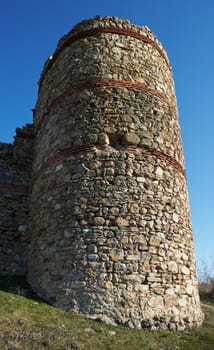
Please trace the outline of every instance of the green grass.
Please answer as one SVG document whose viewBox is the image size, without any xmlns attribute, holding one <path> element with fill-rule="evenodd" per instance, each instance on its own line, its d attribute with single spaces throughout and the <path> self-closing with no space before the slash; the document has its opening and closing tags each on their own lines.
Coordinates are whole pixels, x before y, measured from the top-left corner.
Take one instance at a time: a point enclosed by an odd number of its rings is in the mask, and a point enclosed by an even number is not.
<svg viewBox="0 0 214 350">
<path fill-rule="evenodd" d="M 156 332 L 141 330 L 135 330 L 119 326 L 117 327 L 108 326 L 64 311 L 49 305 L 37 298 L 26 283 L 23 278 L 12 278 L 0 277 L 0 349 L 3 350 L 70 350 L 74 349 L 79 350 L 100 350 L 104 349 L 115 350 L 201 350 L 214 350 L 214 304 L 204 305 L 205 319 L 203 326 L 199 329 L 181 333 L 164 331 L 165 332 Z"/>
</svg>

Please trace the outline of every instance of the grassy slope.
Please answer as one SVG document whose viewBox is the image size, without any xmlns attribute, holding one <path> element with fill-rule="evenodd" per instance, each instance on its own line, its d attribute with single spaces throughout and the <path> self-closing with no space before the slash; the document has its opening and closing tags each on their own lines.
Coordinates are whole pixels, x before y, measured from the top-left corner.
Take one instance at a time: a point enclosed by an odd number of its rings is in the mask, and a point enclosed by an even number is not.
<svg viewBox="0 0 214 350">
<path fill-rule="evenodd" d="M 81 350 L 100 350 L 104 349 L 117 350 L 186 350 L 214 350 L 214 306 L 204 306 L 204 309 L 206 317 L 203 325 L 200 329 L 189 332 L 182 333 L 170 332 L 166 331 L 162 332 L 155 332 L 140 330 L 135 330 L 123 327 L 115 327 L 107 326 L 97 322 L 90 321 L 82 317 L 67 313 L 60 309 L 51 306 L 37 299 L 28 289 L 24 281 L 20 279 L 13 280 L 6 278 L 0 277 L 0 349 L 3 350 L 38 350 L 46 349 L 53 350 L 68 350 L 72 349 Z M 28 297 L 24 297 L 18 294 L 26 293 Z"/>
</svg>

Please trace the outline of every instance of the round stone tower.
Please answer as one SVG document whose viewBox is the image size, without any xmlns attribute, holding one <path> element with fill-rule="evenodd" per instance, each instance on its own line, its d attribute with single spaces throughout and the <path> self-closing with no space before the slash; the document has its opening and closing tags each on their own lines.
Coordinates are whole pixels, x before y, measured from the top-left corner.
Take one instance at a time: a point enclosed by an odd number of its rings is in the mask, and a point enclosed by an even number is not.
<svg viewBox="0 0 214 350">
<path fill-rule="evenodd" d="M 55 52 L 46 63 L 39 82 L 39 95 L 34 117 L 36 136 L 34 155 L 31 208 L 31 229 L 28 279 L 34 289 L 52 303 L 66 309 L 114 324 L 126 324 L 131 327 L 147 327 L 153 329 L 173 329 L 182 330 L 186 327 L 197 326 L 202 320 L 197 284 L 191 223 L 182 147 L 172 72 L 166 53 L 152 32 L 146 27 L 139 27 L 114 17 L 96 17 L 79 24 L 60 40 Z"/>
</svg>

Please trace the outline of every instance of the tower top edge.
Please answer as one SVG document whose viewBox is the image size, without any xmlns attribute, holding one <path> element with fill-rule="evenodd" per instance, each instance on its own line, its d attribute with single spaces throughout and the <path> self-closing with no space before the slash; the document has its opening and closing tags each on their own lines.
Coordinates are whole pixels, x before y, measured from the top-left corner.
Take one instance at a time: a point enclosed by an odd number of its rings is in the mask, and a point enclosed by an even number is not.
<svg viewBox="0 0 214 350">
<path fill-rule="evenodd" d="M 64 44 L 64 42 L 68 40 L 68 39 L 71 35 L 75 35 L 81 32 L 101 27 L 113 27 L 122 29 L 126 30 L 130 30 L 139 34 L 146 36 L 157 43 L 163 51 L 164 50 L 162 45 L 160 41 L 158 40 L 156 35 L 151 31 L 149 27 L 132 24 L 129 19 L 116 17 L 117 16 L 106 16 L 102 17 L 97 15 L 92 18 L 86 19 L 81 21 L 72 27 L 70 31 L 61 38 L 58 42 L 57 48 Z"/>
<path fill-rule="evenodd" d="M 99 16 L 96 16 L 90 19 L 83 20 L 75 25 L 70 31 L 59 39 L 55 52 L 51 55 L 49 57 L 45 63 L 43 70 L 40 77 L 39 84 L 39 88 L 41 85 L 43 80 L 46 73 L 52 66 L 61 52 L 75 41 L 85 37 L 94 35 L 102 33 L 109 33 L 129 36 L 143 41 L 151 45 L 156 48 L 164 59 L 168 67 L 172 72 L 172 69 L 166 52 L 161 43 L 157 38 L 155 34 L 146 26 L 141 26 L 133 24 L 132 25 L 128 19 L 121 19 L 117 17 L 113 17 L 107 16 L 103 17 Z"/>
</svg>

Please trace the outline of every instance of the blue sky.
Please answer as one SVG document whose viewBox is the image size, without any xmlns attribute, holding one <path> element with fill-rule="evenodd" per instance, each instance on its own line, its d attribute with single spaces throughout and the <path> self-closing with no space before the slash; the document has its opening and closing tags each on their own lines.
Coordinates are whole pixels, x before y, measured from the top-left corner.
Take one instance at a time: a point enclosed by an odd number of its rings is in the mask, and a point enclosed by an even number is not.
<svg viewBox="0 0 214 350">
<path fill-rule="evenodd" d="M 214 110 L 213 106 L 214 98 L 214 22 L 213 18 L 214 10 L 214 0 L 152 0 L 148 1 L 140 0 L 80 0 L 76 1 L 68 0 L 0 0 L 0 40 L 1 44 L 0 65 L 0 142 L 12 142 L 16 127 L 32 121 L 32 113 L 30 109 L 34 108 L 37 97 L 37 84 L 44 62 L 55 50 L 58 39 L 72 28 L 74 24 L 84 19 L 99 15 L 117 16 L 123 18 L 128 18 L 133 24 L 146 25 L 156 34 L 166 50 L 173 68 L 184 149 L 195 241 L 195 249 L 198 265 L 203 260 L 208 261 L 214 257 L 214 222 L 213 218 L 214 200 L 214 163 L 213 159 L 214 145 Z"/>
</svg>

